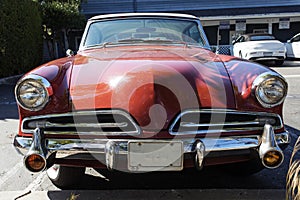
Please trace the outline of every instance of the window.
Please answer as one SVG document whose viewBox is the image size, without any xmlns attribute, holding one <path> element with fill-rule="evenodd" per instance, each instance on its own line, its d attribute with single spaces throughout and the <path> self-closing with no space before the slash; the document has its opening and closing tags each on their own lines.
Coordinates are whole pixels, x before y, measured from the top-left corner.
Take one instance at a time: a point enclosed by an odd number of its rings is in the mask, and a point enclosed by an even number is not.
<svg viewBox="0 0 300 200">
<path fill-rule="evenodd" d="M 200 38 L 201 40 L 199 30 L 197 26 L 192 26 L 192 27 L 188 29 L 185 33 L 185 36 L 186 34 L 188 40 L 191 40 L 188 42 L 196 42 L 196 43 L 200 42 Z"/>
<path fill-rule="evenodd" d="M 300 40 L 300 35 L 298 36 L 297 36 L 292 39 L 292 42 L 299 42 Z"/>
<path fill-rule="evenodd" d="M 166 44 L 170 44 L 170 42 L 185 42 L 193 45 L 204 46 L 205 42 L 200 32 L 197 22 L 192 20 L 173 19 L 157 18 L 143 18 L 139 19 L 135 18 L 134 19 L 130 18 L 131 19 L 123 19 L 100 21 L 95 22 L 90 25 L 85 41 L 84 46 L 88 46 L 99 45 L 106 43 L 118 43 L 125 40 L 135 42 L 159 41 L 157 42 L 162 43 L 165 41 Z"/>
<path fill-rule="evenodd" d="M 257 35 L 253 36 L 250 36 L 250 41 L 254 41 L 269 40 L 275 40 L 275 37 L 271 35 Z"/>
<path fill-rule="evenodd" d="M 253 33 L 268 33 L 268 29 L 255 29 L 254 28 Z"/>
</svg>

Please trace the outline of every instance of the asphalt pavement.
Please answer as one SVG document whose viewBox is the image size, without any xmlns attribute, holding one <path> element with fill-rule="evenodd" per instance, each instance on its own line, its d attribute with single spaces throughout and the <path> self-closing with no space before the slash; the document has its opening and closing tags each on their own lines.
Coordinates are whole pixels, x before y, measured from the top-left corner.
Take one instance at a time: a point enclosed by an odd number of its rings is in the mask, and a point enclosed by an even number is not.
<svg viewBox="0 0 300 200">
<path fill-rule="evenodd" d="M 285 195 L 283 190 L 276 190 L 272 189 L 264 190 L 256 190 L 214 189 L 207 189 L 203 190 L 199 189 L 191 189 L 177 190 L 132 190 L 128 192 L 127 190 L 104 190 L 99 191 L 91 190 L 70 191 L 66 190 L 62 191 L 40 191 L 28 193 L 19 191 L 11 192 L 0 192 L 0 200 L 12 200 L 16 199 L 21 200 L 31 200 L 35 199 L 40 200 L 130 200 L 134 199 L 145 200 L 190 200 L 255 200 L 281 200 L 285 199 Z"/>
</svg>

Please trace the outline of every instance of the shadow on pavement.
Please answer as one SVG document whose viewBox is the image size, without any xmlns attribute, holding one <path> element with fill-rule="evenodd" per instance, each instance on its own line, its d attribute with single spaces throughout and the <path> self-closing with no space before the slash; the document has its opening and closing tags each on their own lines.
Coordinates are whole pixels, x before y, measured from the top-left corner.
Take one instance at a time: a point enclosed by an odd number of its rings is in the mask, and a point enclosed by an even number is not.
<svg viewBox="0 0 300 200">
<path fill-rule="evenodd" d="M 221 189 L 240 188 L 251 188 L 256 189 L 258 184 L 262 185 L 260 178 L 256 175 L 246 177 L 247 181 L 245 181 L 245 177 L 235 176 L 230 175 L 226 173 L 226 172 L 219 168 L 220 167 L 208 167 L 201 171 L 197 171 L 193 169 L 185 170 L 181 172 L 155 172 L 140 174 L 131 174 L 119 172 L 109 172 L 105 170 L 97 170 L 104 178 L 97 177 L 89 175 L 85 175 L 83 182 L 78 188 L 79 189 L 101 190 L 112 189 L 124 189 L 128 190 L 137 189 L 203 189 L 219 188 Z M 270 188 L 274 188 L 277 186 L 270 184 L 268 184 Z"/>
<path fill-rule="evenodd" d="M 293 59 L 287 59 L 289 60 L 285 60 L 284 64 L 281 66 L 276 66 L 276 65 L 272 67 L 284 68 L 285 67 L 300 67 L 300 59 L 295 59 L 291 60 Z"/>
<path fill-rule="evenodd" d="M 268 67 L 277 68 L 293 67 L 300 67 L 300 59 L 296 59 L 298 60 L 294 59 L 293 60 L 291 59 L 287 59 L 289 60 L 285 60 L 283 65 L 282 66 L 278 66 L 272 61 L 257 61 L 258 63 Z"/>
<path fill-rule="evenodd" d="M 123 190 L 109 191 L 48 191 L 47 195 L 49 199 L 58 200 L 73 199 L 96 200 L 94 199 L 100 200 L 104 199 L 119 200 L 135 199 L 142 200 L 140 199 L 147 200 L 160 199 L 165 200 L 184 199 L 188 200 L 193 199 L 208 199 L 213 200 L 217 199 L 228 200 L 238 200 L 242 199 L 255 200 L 265 199 L 279 200 L 284 199 L 284 191 L 280 190 L 224 190 L 220 189 L 204 190 L 197 189 L 195 190 L 135 190 L 127 191 Z"/>
</svg>

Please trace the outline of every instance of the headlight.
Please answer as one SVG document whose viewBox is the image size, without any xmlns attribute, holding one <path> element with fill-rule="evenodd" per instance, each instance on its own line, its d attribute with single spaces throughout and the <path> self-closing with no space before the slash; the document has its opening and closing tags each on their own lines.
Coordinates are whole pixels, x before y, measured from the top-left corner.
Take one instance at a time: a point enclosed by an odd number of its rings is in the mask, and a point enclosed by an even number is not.
<svg viewBox="0 0 300 200">
<path fill-rule="evenodd" d="M 284 100 L 287 94 L 287 84 L 284 78 L 277 74 L 273 72 L 267 72 L 258 76 L 254 81 L 252 87 L 252 89 L 257 99 L 263 107 L 270 108 L 270 107 L 274 107 L 282 103 Z"/>
<path fill-rule="evenodd" d="M 19 81 L 15 89 L 15 94 L 17 102 L 21 107 L 27 110 L 34 111 L 38 111 L 42 109 L 48 102 L 50 98 L 48 97 L 52 95 L 52 88 L 49 82 L 44 78 L 40 76 L 36 75 L 29 75 Z"/>
</svg>

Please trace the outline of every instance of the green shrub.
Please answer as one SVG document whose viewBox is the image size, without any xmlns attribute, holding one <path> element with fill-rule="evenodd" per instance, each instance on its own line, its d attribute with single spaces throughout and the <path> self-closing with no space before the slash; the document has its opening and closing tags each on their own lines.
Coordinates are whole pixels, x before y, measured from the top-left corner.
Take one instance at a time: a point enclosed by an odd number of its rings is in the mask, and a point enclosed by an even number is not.
<svg viewBox="0 0 300 200">
<path fill-rule="evenodd" d="M 50 59 L 56 59 L 56 51 L 53 47 L 55 46 L 54 41 L 60 42 L 61 51 L 62 49 L 64 53 L 69 47 L 69 43 L 68 38 L 65 41 L 65 37 L 68 37 L 68 34 L 72 29 L 80 30 L 84 29 L 86 22 L 85 16 L 79 12 L 79 9 L 81 2 L 80 0 L 40 0 L 40 4 L 41 6 L 44 35 L 44 38 L 48 45 L 48 50 Z"/>
<path fill-rule="evenodd" d="M 43 3 L 41 3 L 41 7 L 43 14 L 43 25 L 55 32 L 56 31 L 64 29 L 73 29 L 84 28 L 86 21 L 84 15 L 82 15 L 79 11 L 80 1 L 78 0 L 71 0 L 64 2 L 63 0 L 57 1 L 53 1 L 47 0 L 49 1 L 43 1 Z"/>
<path fill-rule="evenodd" d="M 31 0 L 0 0 L 0 77 L 3 77 L 23 73 L 40 64 L 42 58 L 43 42 L 42 20 L 40 15 L 38 3 L 34 2 Z"/>
</svg>

